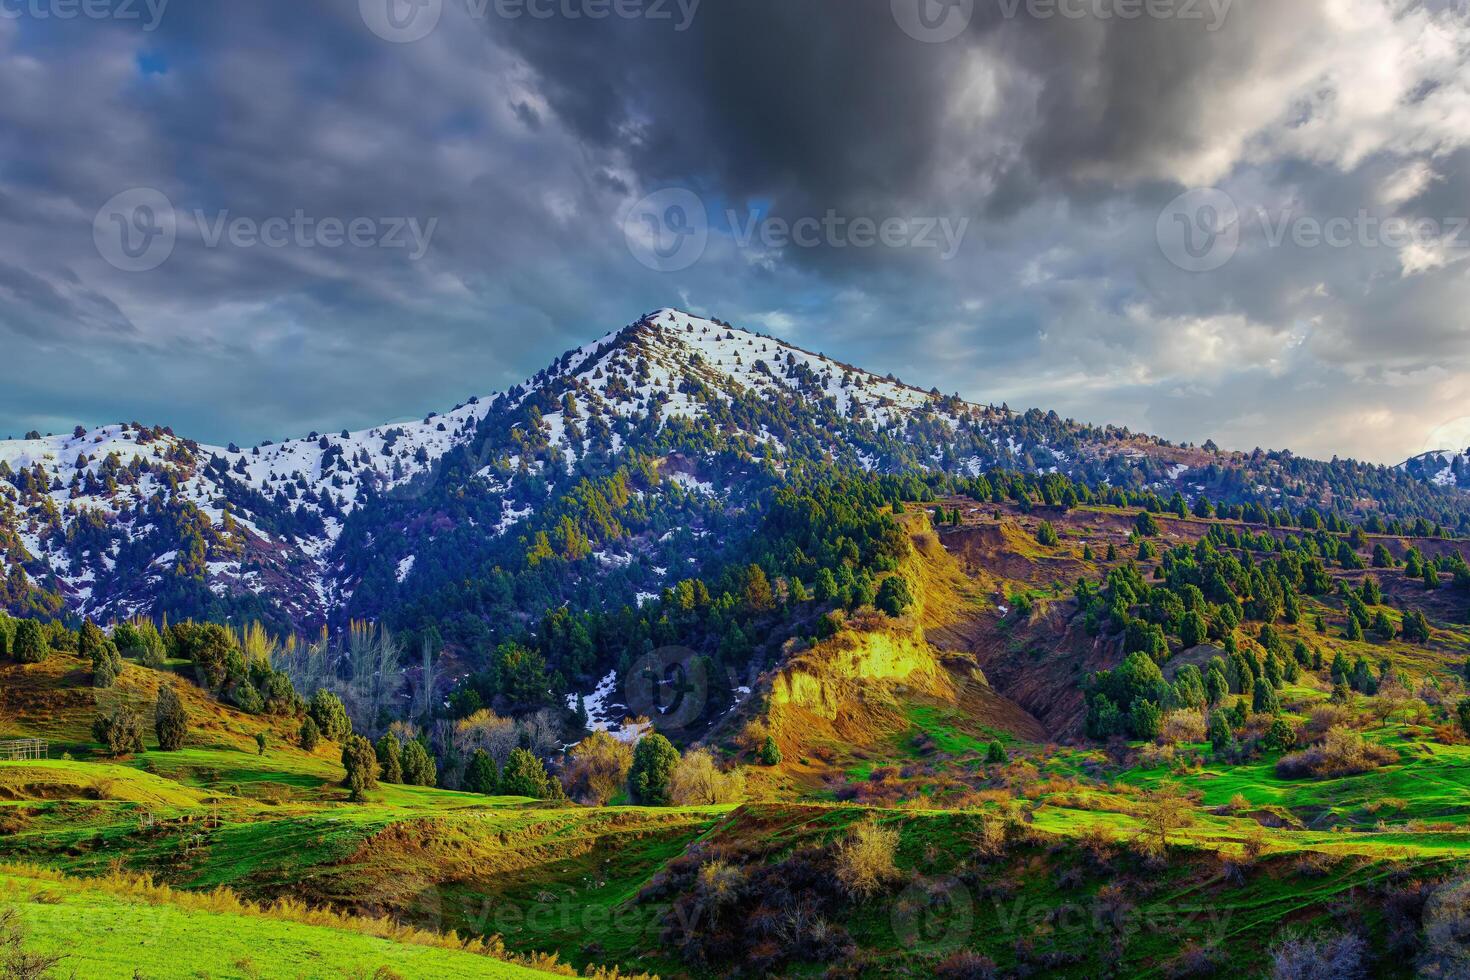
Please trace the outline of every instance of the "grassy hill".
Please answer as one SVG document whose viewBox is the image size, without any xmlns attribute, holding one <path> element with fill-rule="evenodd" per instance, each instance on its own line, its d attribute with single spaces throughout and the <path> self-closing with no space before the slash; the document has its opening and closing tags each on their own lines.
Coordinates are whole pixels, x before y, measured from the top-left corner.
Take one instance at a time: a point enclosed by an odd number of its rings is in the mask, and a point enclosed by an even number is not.
<svg viewBox="0 0 1470 980">
<path fill-rule="evenodd" d="M 1408 687 L 1372 693 L 1336 690 L 1325 668 L 1308 665 L 1276 691 L 1279 714 L 1242 711 L 1238 755 L 1216 750 L 1200 731 L 1155 738 L 1084 738 L 1088 676 L 1124 661 L 1122 636 L 1087 627 L 1072 586 L 1136 562 L 1146 582 L 1164 562 L 1140 557 L 1131 514 L 1103 507 L 1044 512 L 952 499 L 963 520 L 938 526 L 913 508 L 900 515 L 909 542 L 895 569 L 914 593 L 904 615 L 836 614 L 830 636 L 795 642 L 708 740 L 724 760 L 751 763 L 744 803 L 706 806 L 587 806 L 383 783 L 359 803 L 349 802 L 337 745 L 300 750 L 291 720 L 241 713 L 181 682 L 192 730 L 182 750 L 161 752 L 149 732 L 144 753 L 105 759 L 90 735 L 91 718 L 119 698 L 146 708 L 169 673 L 126 664 L 115 688 L 93 689 L 86 664 L 61 652 L 41 664 L 0 666 L 0 736 L 43 736 L 54 743 L 50 761 L 0 763 L 0 910 L 15 908 L 31 950 L 66 953 L 61 970 L 92 976 L 443 976 L 513 976 L 615 967 L 664 975 L 931 976 L 1264 975 L 1285 942 L 1330 959 L 1341 936 L 1360 942 L 1372 976 L 1462 975 L 1465 876 L 1470 865 L 1470 741 L 1453 719 L 1470 638 L 1470 600 L 1455 588 L 1430 592 L 1398 569 L 1329 568 L 1330 587 L 1304 598 L 1297 622 L 1276 622 L 1279 640 L 1403 673 Z M 1346 638 L 1349 598 L 1372 573 L 1382 584 L 1382 608 L 1397 627 L 1414 610 L 1429 616 L 1430 639 Z M 1281 761 L 1295 747 L 1321 748 L 1328 727 L 1341 731 L 1358 759 L 1344 772 L 1300 771 Z M 1161 517 L 1155 551 L 1195 543 L 1219 521 Z M 1219 655 L 1214 643 L 1186 649 L 1171 635 L 1161 673 L 1171 680 Z M 1269 748 L 1261 738 L 1274 721 L 1293 730 L 1297 746 Z M 757 735 L 780 746 L 779 764 L 757 764 Z M 1237 635 L 1253 643 L 1261 624 L 1242 623 Z M 1042 519 L 1058 533 L 1055 544 L 1040 543 Z"/>
<path fill-rule="evenodd" d="M 56 959 L 56 970 L 95 978 L 154 978 L 192 976 L 227 978 L 291 977 L 389 977 L 426 976 L 496 980 L 530 980 L 555 974 L 508 962 L 473 944 L 466 946 L 440 936 L 421 933 L 389 922 L 326 914 L 291 906 L 260 907 L 223 892 L 200 894 L 177 892 L 143 878 L 120 876 L 79 880 L 29 866 L 0 866 L 0 904 L 18 912 L 17 932 L 33 955 Z"/>
</svg>

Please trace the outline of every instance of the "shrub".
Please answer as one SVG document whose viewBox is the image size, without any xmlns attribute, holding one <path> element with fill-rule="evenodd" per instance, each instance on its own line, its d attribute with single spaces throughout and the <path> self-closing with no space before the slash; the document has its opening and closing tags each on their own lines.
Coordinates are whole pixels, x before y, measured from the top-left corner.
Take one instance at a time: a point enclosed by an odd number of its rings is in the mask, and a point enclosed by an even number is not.
<svg viewBox="0 0 1470 980">
<path fill-rule="evenodd" d="M 323 689 L 316 692 L 310 702 L 308 713 L 315 722 L 321 736 L 335 742 L 345 742 L 352 731 L 352 726 L 342 701 L 335 695 Z"/>
<path fill-rule="evenodd" d="M 342 762 L 346 773 L 343 785 L 349 789 L 350 799 L 357 803 L 365 800 L 367 791 L 375 789 L 378 783 L 377 777 L 378 763 L 373 746 L 366 738 L 356 735 L 348 735 L 342 747 Z"/>
<path fill-rule="evenodd" d="M 986 758 L 987 764 L 1005 764 L 1008 760 L 1008 755 L 1003 745 L 997 740 L 993 740 L 987 745 Z"/>
<path fill-rule="evenodd" d="M 1313 708 L 1301 736 L 1301 741 L 1308 743 L 1319 741 L 1334 727 L 1349 727 L 1354 714 L 1341 704 L 1322 704 Z"/>
<path fill-rule="evenodd" d="M 592 805 L 604 805 L 618 794 L 626 784 L 633 760 L 633 747 L 614 738 L 605 731 L 596 731 L 576 745 L 569 753 L 567 764 L 562 774 L 563 784 L 568 794 L 577 801 Z"/>
<path fill-rule="evenodd" d="M 1162 723 L 1162 711 L 1154 702 L 1140 698 L 1133 702 L 1130 711 L 1131 724 L 1134 736 L 1138 739 L 1147 741 L 1157 737 L 1160 731 Z"/>
<path fill-rule="evenodd" d="M 878 893 L 901 876 L 894 860 L 900 838 L 898 830 L 881 827 L 875 820 L 870 819 L 852 828 L 849 838 L 838 847 L 836 855 L 836 877 L 847 893 L 853 898 L 866 898 Z"/>
<path fill-rule="evenodd" d="M 709 805 L 740 802 L 745 796 L 745 776 L 739 769 L 726 773 L 721 771 L 710 752 L 705 749 L 694 749 L 685 754 L 675 766 L 670 776 L 669 789 L 670 801 L 676 805 Z"/>
<path fill-rule="evenodd" d="M 1036 533 L 1036 539 L 1039 544 L 1048 547 L 1055 547 L 1059 542 L 1059 538 L 1055 529 L 1052 524 L 1046 521 L 1042 521 L 1039 526 Z"/>
<path fill-rule="evenodd" d="M 634 801 L 643 805 L 667 805 L 669 801 L 669 781 L 673 770 L 679 759 L 679 753 L 664 736 L 655 732 L 644 736 L 636 746 L 629 774 L 629 791 Z"/>
<path fill-rule="evenodd" d="M 383 782 L 397 784 L 404 782 L 401 744 L 396 736 L 390 733 L 386 733 L 376 742 L 375 751 L 380 770 L 380 777 Z"/>
<path fill-rule="evenodd" d="M 1296 731 L 1290 723 L 1284 719 L 1278 717 L 1272 723 L 1263 740 L 1263 744 L 1268 751 L 1287 751 L 1296 744 L 1297 736 Z"/>
<path fill-rule="evenodd" d="M 247 680 L 242 680 L 230 689 L 228 696 L 228 700 L 241 711 L 247 714 L 257 715 L 262 713 L 265 708 L 264 701 L 256 687 Z"/>
<path fill-rule="evenodd" d="M 975 850 L 978 855 L 988 858 L 998 857 L 1005 852 L 1006 838 L 1006 826 L 1004 821 L 998 818 L 986 816 L 981 818 L 979 826 L 972 839 Z"/>
<path fill-rule="evenodd" d="M 1174 710 L 1164 716 L 1158 736 L 1160 742 L 1165 744 L 1198 743 L 1206 741 L 1206 721 L 1202 711 L 1195 709 Z"/>
<path fill-rule="evenodd" d="M 501 775 L 500 790 L 505 795 L 522 796 L 540 799 L 553 798 L 560 795 L 560 786 L 549 778 L 541 761 L 526 749 L 518 748 L 512 751 Z"/>
<path fill-rule="evenodd" d="M 1141 839 L 1152 849 L 1161 854 L 1167 849 L 1170 831 L 1190 826 L 1193 822 L 1192 806 L 1177 785 L 1170 783 L 1162 783 L 1153 790 L 1145 792 L 1139 814 Z"/>
<path fill-rule="evenodd" d="M 405 785 L 434 786 L 437 779 L 436 763 L 433 757 L 419 740 L 411 739 L 402 746 L 402 778 Z"/>
<path fill-rule="evenodd" d="M 138 661 L 141 665 L 155 669 L 162 667 L 165 663 L 166 655 L 162 638 L 151 622 L 144 620 L 136 623 L 126 622 L 118 625 L 114 630 L 112 639 L 121 655 Z"/>
<path fill-rule="evenodd" d="M 1329 730 L 1320 745 L 1281 757 L 1276 766 L 1277 774 L 1285 778 L 1331 778 L 1367 772 L 1398 760 L 1397 754 L 1390 749 L 1369 742 L 1357 733 L 1339 726 Z"/>
<path fill-rule="evenodd" d="M 464 780 L 465 791 L 487 795 L 497 795 L 500 787 L 500 777 L 494 759 L 483 749 L 476 749 L 466 769 Z"/>
<path fill-rule="evenodd" d="M 990 980 L 997 976 L 996 966 L 993 960 L 982 954 L 967 950 L 953 952 L 936 966 L 934 975 L 941 980 Z"/>
<path fill-rule="evenodd" d="M 907 582 L 902 576 L 895 574 L 885 579 L 879 588 L 874 603 L 877 609 L 894 618 L 901 616 L 913 602 L 912 594 Z"/>
<path fill-rule="evenodd" d="M 1270 950 L 1272 961 L 1272 980 L 1351 980 L 1365 975 L 1366 944 L 1356 935 L 1343 933 L 1314 938 L 1296 934 L 1290 935 L 1273 944 Z"/>
<path fill-rule="evenodd" d="M 0 911 L 0 978 L 7 980 L 41 980 L 52 975 L 53 970 L 63 958 L 62 954 L 46 956 L 26 951 L 26 930 L 18 912 L 11 907 Z"/>
<path fill-rule="evenodd" d="M 40 625 L 33 620 L 25 619 L 18 621 L 12 647 L 17 662 L 29 664 L 40 663 L 46 660 L 50 653 L 50 646 Z"/>
<path fill-rule="evenodd" d="M 1470 935 L 1470 881 L 1452 879 L 1433 891 L 1425 901 L 1422 913 L 1424 947 L 1419 957 L 1417 977 L 1450 977 L 1462 975 L 1470 955 L 1466 940 Z"/>
<path fill-rule="evenodd" d="M 118 705 L 110 711 L 98 715 L 94 722 L 92 731 L 96 741 L 102 743 L 107 754 L 114 757 L 144 751 L 143 728 L 137 714 L 125 705 Z"/>
<path fill-rule="evenodd" d="M 309 715 L 302 722 L 299 733 L 299 742 L 302 749 L 308 752 L 313 752 L 319 744 L 321 736 L 320 730 L 314 718 Z"/>
<path fill-rule="evenodd" d="M 161 751 L 175 751 L 181 748 L 187 735 L 188 727 L 188 716 L 175 688 L 171 685 L 160 685 L 155 708 L 155 732 Z"/>
</svg>

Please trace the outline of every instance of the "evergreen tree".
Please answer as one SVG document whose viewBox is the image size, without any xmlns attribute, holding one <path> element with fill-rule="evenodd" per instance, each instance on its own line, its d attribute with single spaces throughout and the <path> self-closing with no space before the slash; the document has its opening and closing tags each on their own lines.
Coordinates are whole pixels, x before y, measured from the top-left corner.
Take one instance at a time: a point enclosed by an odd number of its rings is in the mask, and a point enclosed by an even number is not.
<svg viewBox="0 0 1470 980">
<path fill-rule="evenodd" d="M 526 749 L 518 748 L 512 751 L 501 775 L 499 789 L 501 795 L 520 796 L 541 799 L 551 796 L 551 782 L 541 761 Z"/>
<path fill-rule="evenodd" d="M 1255 713 L 1275 715 L 1279 714 L 1281 710 L 1279 700 L 1275 690 L 1269 683 L 1262 683 L 1255 686 L 1253 693 L 1252 709 Z"/>
<path fill-rule="evenodd" d="M 401 745 L 397 737 L 391 733 L 386 733 L 376 742 L 375 751 L 380 770 L 380 779 L 384 782 L 392 784 L 405 783 L 402 761 Z"/>
<path fill-rule="evenodd" d="M 163 684 L 159 687 L 155 710 L 155 733 L 161 751 L 176 751 L 182 747 L 188 731 L 188 715 L 173 684 Z"/>
<path fill-rule="evenodd" d="M 500 779 L 494 760 L 482 749 L 476 748 L 467 767 L 464 782 L 465 791 L 486 795 L 497 795 L 500 791 Z"/>
<path fill-rule="evenodd" d="M 94 722 L 92 732 L 95 740 L 103 744 L 106 754 L 115 757 L 144 751 L 143 726 L 135 712 L 125 705 L 119 705 L 110 710 L 98 715 Z"/>
<path fill-rule="evenodd" d="M 765 739 L 757 755 L 758 760 L 765 766 L 777 766 L 782 760 L 782 754 L 778 745 L 773 736 L 768 734 Z"/>
<path fill-rule="evenodd" d="M 679 758 L 679 753 L 665 737 L 654 732 L 643 737 L 635 747 L 633 763 L 629 773 L 629 792 L 634 801 L 642 805 L 667 805 L 669 777 Z"/>
<path fill-rule="evenodd" d="M 334 694 L 323 689 L 314 693 L 307 711 L 315 722 L 321 736 L 331 741 L 345 744 L 352 731 L 351 723 L 342 701 Z"/>
<path fill-rule="evenodd" d="M 50 645 L 39 623 L 29 619 L 23 619 L 18 621 L 12 646 L 16 660 L 24 664 L 32 664 L 44 662 L 50 654 Z"/>
<path fill-rule="evenodd" d="M 913 599 L 906 580 L 900 575 L 895 574 L 885 578 L 877 593 L 874 604 L 876 608 L 894 618 L 900 617 L 912 603 Z"/>
<path fill-rule="evenodd" d="M 307 752 L 313 752 L 318 745 L 321 737 L 320 729 L 313 717 L 307 715 L 300 726 L 299 735 L 299 742 L 302 749 Z"/>
<path fill-rule="evenodd" d="M 342 747 L 342 761 L 345 771 L 344 785 L 349 791 L 349 798 L 354 802 L 364 802 L 367 792 L 377 787 L 378 760 L 372 744 L 365 738 L 359 735 L 348 735 Z"/>
<path fill-rule="evenodd" d="M 1147 741 L 1156 738 L 1160 732 L 1162 721 L 1162 709 L 1152 701 L 1139 699 L 1133 702 L 1129 715 L 1133 734 L 1136 739 Z"/>
<path fill-rule="evenodd" d="M 402 770 L 403 782 L 408 785 L 427 786 L 435 785 L 437 778 L 436 764 L 433 757 L 419 739 L 410 739 L 402 746 Z"/>
</svg>

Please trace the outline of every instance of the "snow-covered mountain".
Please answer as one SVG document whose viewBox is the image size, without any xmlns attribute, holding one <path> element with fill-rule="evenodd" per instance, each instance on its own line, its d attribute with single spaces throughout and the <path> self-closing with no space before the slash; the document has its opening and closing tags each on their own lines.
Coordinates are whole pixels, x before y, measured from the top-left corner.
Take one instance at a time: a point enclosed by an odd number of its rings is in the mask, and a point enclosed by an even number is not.
<svg viewBox="0 0 1470 980">
<path fill-rule="evenodd" d="M 902 383 L 714 319 L 663 308 L 571 352 L 507 392 L 474 398 L 441 415 L 354 432 L 321 433 L 247 448 L 198 444 L 166 429 L 131 423 L 0 442 L 0 548 L 7 566 L 0 602 L 14 610 L 114 619 L 140 613 L 264 619 L 284 627 L 310 628 L 445 594 L 467 580 L 499 580 L 509 569 L 534 567 L 542 551 L 583 562 L 606 601 L 641 598 L 662 588 L 672 566 L 695 562 L 756 487 L 774 485 L 798 466 L 976 475 L 991 467 L 1060 472 L 1100 485 L 1252 496 L 1273 505 L 1319 500 L 1322 481 L 1289 454 L 1230 455 L 1062 419 L 1055 414 L 976 404 Z M 1348 489 L 1385 478 L 1384 469 L 1332 463 Z M 516 590 L 524 579 L 511 576 L 495 588 Z M 539 591 L 525 605 L 547 604 Z"/>
<path fill-rule="evenodd" d="M 1401 464 L 1400 468 L 1414 477 L 1434 485 L 1465 490 L 1470 489 L 1470 448 L 1460 453 L 1449 451 L 1432 451 L 1413 457 Z"/>
</svg>

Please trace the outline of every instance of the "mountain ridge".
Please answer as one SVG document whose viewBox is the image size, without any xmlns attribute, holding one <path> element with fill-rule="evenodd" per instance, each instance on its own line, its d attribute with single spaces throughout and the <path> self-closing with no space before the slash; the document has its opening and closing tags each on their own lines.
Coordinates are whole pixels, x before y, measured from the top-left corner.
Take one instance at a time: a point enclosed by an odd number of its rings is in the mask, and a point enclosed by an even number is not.
<svg viewBox="0 0 1470 980">
<path fill-rule="evenodd" d="M 1415 513 L 1441 523 L 1470 523 L 1451 497 L 1409 472 L 1342 461 L 1319 463 L 1284 453 L 1233 453 L 1172 443 L 1117 427 L 1085 425 L 1034 409 L 1023 413 L 922 389 L 724 322 L 664 307 L 563 354 L 524 382 L 422 419 L 244 447 L 201 444 L 162 428 L 124 422 L 65 435 L 0 441 L 0 541 L 8 571 L 0 600 L 12 611 L 116 619 L 144 613 L 263 619 L 282 629 L 314 628 L 355 616 L 373 619 L 410 596 L 427 569 L 455 563 L 436 544 L 443 537 L 488 568 L 505 567 L 513 550 L 536 546 L 540 518 L 558 509 L 579 483 L 639 468 L 630 491 L 646 510 L 651 499 L 664 535 L 685 521 L 697 537 L 764 487 L 811 466 L 882 472 L 940 472 L 973 477 L 991 468 L 1060 473 L 1101 486 L 1260 502 L 1267 507 L 1360 509 L 1383 493 L 1404 495 Z M 657 592 L 671 562 L 696 559 L 605 522 L 567 555 L 589 556 L 627 582 L 610 597 L 634 600 Z"/>
</svg>

